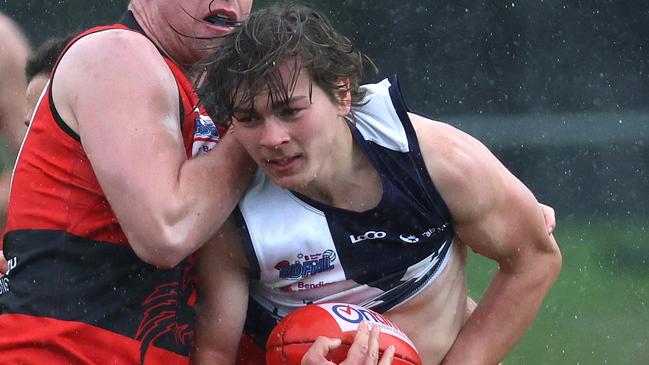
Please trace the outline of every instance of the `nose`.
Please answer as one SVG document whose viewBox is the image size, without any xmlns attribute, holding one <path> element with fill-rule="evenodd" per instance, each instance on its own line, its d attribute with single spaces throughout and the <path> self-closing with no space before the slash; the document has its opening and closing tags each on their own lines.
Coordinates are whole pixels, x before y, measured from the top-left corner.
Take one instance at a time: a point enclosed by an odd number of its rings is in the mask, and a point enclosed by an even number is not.
<svg viewBox="0 0 649 365">
<path fill-rule="evenodd" d="M 269 118 L 264 121 L 260 138 L 260 143 L 263 147 L 276 149 L 280 146 L 289 142 L 290 138 L 286 123 L 283 123 L 275 118 Z"/>
</svg>

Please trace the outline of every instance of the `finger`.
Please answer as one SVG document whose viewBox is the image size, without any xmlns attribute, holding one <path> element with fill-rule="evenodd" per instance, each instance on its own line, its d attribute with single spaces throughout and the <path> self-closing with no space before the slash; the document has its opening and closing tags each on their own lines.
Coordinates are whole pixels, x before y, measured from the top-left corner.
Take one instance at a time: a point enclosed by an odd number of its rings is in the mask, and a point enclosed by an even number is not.
<svg viewBox="0 0 649 365">
<path fill-rule="evenodd" d="M 382 357 L 378 364 L 379 365 L 391 365 L 393 361 L 395 352 L 395 347 L 391 344 L 384 352 Z"/>
<path fill-rule="evenodd" d="M 380 327 L 376 326 L 373 326 L 370 331 L 369 335 L 368 346 L 368 354 L 366 363 L 371 365 L 375 365 L 379 358 L 379 345 Z"/>
<path fill-rule="evenodd" d="M 334 349 L 341 345 L 341 339 L 335 338 L 330 338 L 323 336 L 318 336 L 311 347 L 315 353 L 323 355 L 327 355 L 329 351 Z"/>
<path fill-rule="evenodd" d="M 368 353 L 368 349 L 369 331 L 367 323 L 364 320 L 358 327 L 356 333 L 353 344 L 351 346 L 347 354 L 347 357 L 343 364 L 363 364 L 366 358 Z"/>
<path fill-rule="evenodd" d="M 325 357 L 329 351 L 336 348 L 343 342 L 339 339 L 334 339 L 323 336 L 316 337 L 316 339 L 307 352 L 306 352 L 301 361 L 301 365 L 316 365 L 335 364 L 325 359 Z"/>
</svg>

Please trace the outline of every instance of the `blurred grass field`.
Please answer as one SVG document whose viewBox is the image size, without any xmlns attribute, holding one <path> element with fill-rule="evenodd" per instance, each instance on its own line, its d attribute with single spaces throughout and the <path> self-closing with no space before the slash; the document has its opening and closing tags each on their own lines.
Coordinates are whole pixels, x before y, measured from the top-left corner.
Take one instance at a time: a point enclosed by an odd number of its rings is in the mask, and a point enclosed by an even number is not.
<svg viewBox="0 0 649 365">
<path fill-rule="evenodd" d="M 649 364 L 649 226 L 640 220 L 590 221 L 573 217 L 559 222 L 555 237 L 561 248 L 563 259 L 562 271 L 546 299 L 538 316 L 529 331 L 506 360 L 504 364 L 603 364 L 644 365 Z M 470 294 L 475 298 L 480 298 L 497 266 L 491 261 L 472 253 L 469 256 L 468 273 Z"/>
</svg>

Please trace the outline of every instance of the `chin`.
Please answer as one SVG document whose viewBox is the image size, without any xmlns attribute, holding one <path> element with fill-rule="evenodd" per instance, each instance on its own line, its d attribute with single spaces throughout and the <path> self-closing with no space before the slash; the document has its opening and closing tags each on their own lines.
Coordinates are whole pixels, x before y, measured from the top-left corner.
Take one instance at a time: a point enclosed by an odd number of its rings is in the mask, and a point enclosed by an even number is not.
<svg viewBox="0 0 649 365">
<path fill-rule="evenodd" d="M 270 179 L 278 186 L 283 189 L 298 190 L 305 187 L 308 182 L 304 179 L 297 176 L 274 176 L 269 174 Z"/>
<path fill-rule="evenodd" d="M 298 189 L 304 185 L 297 182 L 293 181 L 293 179 L 272 179 L 274 183 L 280 187 L 280 188 L 293 190 Z"/>
</svg>

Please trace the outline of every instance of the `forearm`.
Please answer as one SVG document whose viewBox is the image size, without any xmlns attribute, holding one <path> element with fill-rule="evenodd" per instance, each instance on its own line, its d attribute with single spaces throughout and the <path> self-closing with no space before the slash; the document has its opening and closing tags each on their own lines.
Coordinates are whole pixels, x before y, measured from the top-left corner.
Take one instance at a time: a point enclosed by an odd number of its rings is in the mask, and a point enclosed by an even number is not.
<svg viewBox="0 0 649 365">
<path fill-rule="evenodd" d="M 560 267 L 560 256 L 555 252 L 538 255 L 537 260 L 530 260 L 530 264 L 526 267 L 515 269 L 501 267 L 494 276 L 487 290 L 478 305 L 461 330 L 451 349 L 444 359 L 443 364 L 497 364 L 503 360 L 528 329 L 535 317 L 547 292 L 558 274 Z"/>
<path fill-rule="evenodd" d="M 168 222 L 183 228 L 182 230 L 187 233 L 189 240 L 203 242 L 212 237 L 230 215 L 235 206 L 242 196 L 250 182 L 255 170 L 255 164 L 244 151 L 237 141 L 231 138 L 225 138 L 215 149 L 198 161 L 189 160 L 181 167 L 179 175 L 179 195 L 183 200 L 182 207 L 176 211 L 177 216 L 169 215 Z M 195 164 L 191 162 L 201 162 Z"/>
<path fill-rule="evenodd" d="M 168 176 L 169 184 L 158 184 L 162 189 L 152 192 L 146 192 L 147 198 L 140 196 L 140 205 L 136 210 L 130 207 L 124 197 L 118 198 L 127 209 L 122 210 L 123 214 L 117 216 L 124 228 L 131 245 L 143 260 L 161 266 L 173 266 L 197 249 L 218 230 L 229 215 L 247 187 L 254 171 L 254 165 L 235 140 L 226 138 L 213 151 L 201 157 L 184 161 L 177 170 L 175 176 Z"/>
</svg>

